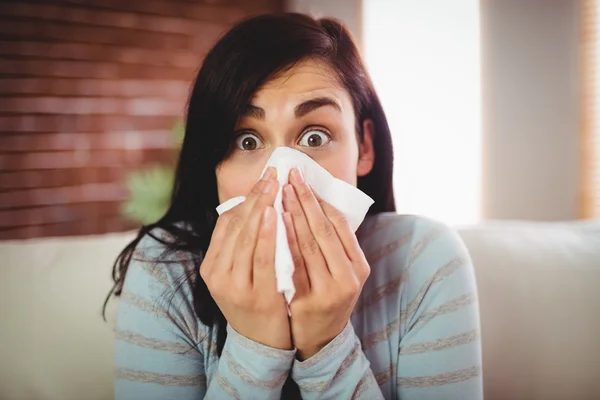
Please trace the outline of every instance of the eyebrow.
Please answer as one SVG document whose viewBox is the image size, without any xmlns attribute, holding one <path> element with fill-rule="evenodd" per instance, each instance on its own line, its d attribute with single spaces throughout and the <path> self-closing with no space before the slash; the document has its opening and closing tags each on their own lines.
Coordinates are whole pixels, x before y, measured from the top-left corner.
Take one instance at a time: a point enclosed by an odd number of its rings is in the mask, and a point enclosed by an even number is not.
<svg viewBox="0 0 600 400">
<path fill-rule="evenodd" d="M 300 118 L 314 111 L 319 108 L 327 106 L 332 106 L 341 112 L 341 108 L 337 101 L 329 97 L 319 97 L 304 102 L 295 107 L 295 117 Z"/>
<path fill-rule="evenodd" d="M 265 112 L 262 108 L 254 106 L 249 104 L 243 113 L 243 116 L 257 118 L 255 119 L 264 120 L 265 118 Z"/>
<path fill-rule="evenodd" d="M 296 118 L 300 118 L 322 107 L 331 106 L 341 112 L 341 107 L 337 101 L 329 97 L 318 97 L 303 102 L 295 107 L 294 113 Z M 248 104 L 243 114 L 244 116 L 251 117 L 261 120 L 265 120 L 265 112 L 263 108 Z"/>
</svg>

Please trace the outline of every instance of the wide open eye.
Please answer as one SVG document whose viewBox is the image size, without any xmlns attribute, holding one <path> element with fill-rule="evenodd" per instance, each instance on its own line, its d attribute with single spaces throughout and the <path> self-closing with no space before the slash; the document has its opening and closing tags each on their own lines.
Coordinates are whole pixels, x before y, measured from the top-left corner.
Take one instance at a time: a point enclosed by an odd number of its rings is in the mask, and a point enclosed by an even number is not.
<svg viewBox="0 0 600 400">
<path fill-rule="evenodd" d="M 300 146 L 313 147 L 320 147 L 328 144 L 331 140 L 330 136 L 322 130 L 313 127 L 307 129 L 302 135 L 299 142 Z"/>
<path fill-rule="evenodd" d="M 235 142 L 237 148 L 243 151 L 252 151 L 264 147 L 264 144 L 258 136 L 254 134 L 249 132 L 245 132 L 238 135 Z"/>
</svg>

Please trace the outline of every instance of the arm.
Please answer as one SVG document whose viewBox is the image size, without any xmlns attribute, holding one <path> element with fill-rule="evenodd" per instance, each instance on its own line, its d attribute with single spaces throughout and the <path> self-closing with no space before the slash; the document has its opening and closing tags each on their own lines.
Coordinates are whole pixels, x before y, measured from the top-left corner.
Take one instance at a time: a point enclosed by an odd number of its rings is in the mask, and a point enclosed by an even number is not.
<svg viewBox="0 0 600 400">
<path fill-rule="evenodd" d="M 276 350 L 246 339 L 229 328 L 222 356 L 217 358 L 214 338 L 210 330 L 195 315 L 191 294 L 191 286 L 184 281 L 186 272 L 184 265 L 173 261 L 157 262 L 163 247 L 153 239 L 146 237 L 139 245 L 129 267 L 120 303 L 117 322 L 115 358 L 116 370 L 115 399 L 164 399 L 168 398 L 195 399 L 223 399 L 234 398 L 279 399 L 284 381 L 289 372 L 294 355 L 293 351 Z"/>
<path fill-rule="evenodd" d="M 473 268 L 469 255 L 462 241 L 454 231 L 444 226 L 425 219 L 416 221 L 408 264 L 409 272 L 406 301 L 400 314 L 400 325 L 403 332 L 398 355 L 397 381 L 398 397 L 402 399 L 482 399 L 481 348 L 476 286 Z"/>
<path fill-rule="evenodd" d="M 302 179 L 297 170 L 292 170 L 291 179 L 293 186 L 284 187 L 284 206 L 287 211 L 284 216 L 288 238 L 295 265 L 294 280 L 296 287 L 296 295 L 290 305 L 292 337 L 300 360 L 295 362 L 292 368 L 292 377 L 298 385 L 303 399 L 343 399 L 358 398 L 375 400 L 384 398 L 350 321 L 350 317 L 363 286 L 370 273 L 370 267 L 360 247 L 356 237 L 345 215 L 316 195 Z"/>
<path fill-rule="evenodd" d="M 306 400 L 313 399 L 364 399 L 375 400 L 384 398 L 371 369 L 370 364 L 361 348 L 361 344 L 353 329 L 352 325 L 349 321 L 345 328 L 338 336 L 315 355 L 304 362 L 295 361 L 292 368 L 292 377 L 299 386 L 302 398 Z"/>
<path fill-rule="evenodd" d="M 456 233 L 444 226 L 425 219 L 420 219 L 416 222 L 407 262 L 407 283 L 403 288 L 403 301 L 397 322 L 402 332 L 398 353 L 398 363 L 389 371 L 396 374 L 396 399 L 482 399 L 481 352 L 476 286 L 470 258 L 462 242 Z M 304 362 L 294 361 L 292 376 L 298 384 L 305 399 L 321 398 L 383 399 L 377 380 L 385 381 L 390 378 L 389 374 L 381 372 L 376 380 L 353 329 L 349 323 L 342 333 L 312 358 Z M 385 344 L 383 351 L 389 351 L 389 344 Z M 384 342 L 390 331 L 380 338 Z"/>
</svg>

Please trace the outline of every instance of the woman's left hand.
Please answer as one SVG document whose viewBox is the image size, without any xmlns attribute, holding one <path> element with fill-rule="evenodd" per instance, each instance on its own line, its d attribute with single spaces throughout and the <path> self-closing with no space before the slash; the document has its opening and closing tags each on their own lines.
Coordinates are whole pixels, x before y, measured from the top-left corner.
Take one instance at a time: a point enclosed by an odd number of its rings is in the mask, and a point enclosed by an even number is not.
<svg viewBox="0 0 600 400">
<path fill-rule="evenodd" d="M 286 185 L 283 190 L 284 220 L 295 265 L 294 280 L 296 287 L 296 294 L 290 306 L 291 314 L 291 335 L 300 360 L 306 360 L 318 352 L 341 332 L 348 322 L 363 285 L 370 273 L 370 268 L 346 217 L 339 211 L 316 195 L 303 180 L 301 174 L 294 168 L 290 174 L 290 184 Z"/>
</svg>

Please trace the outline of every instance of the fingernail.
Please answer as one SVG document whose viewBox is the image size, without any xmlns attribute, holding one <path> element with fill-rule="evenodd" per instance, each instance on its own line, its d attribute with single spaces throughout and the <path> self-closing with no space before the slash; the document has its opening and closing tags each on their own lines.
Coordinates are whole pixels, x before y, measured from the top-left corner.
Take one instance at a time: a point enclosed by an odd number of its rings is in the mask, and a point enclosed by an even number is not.
<svg viewBox="0 0 600 400">
<path fill-rule="evenodd" d="M 266 180 L 268 180 L 272 178 L 273 174 L 274 167 L 267 167 L 267 168 L 264 172 L 261 178 L 261 179 Z"/>
<path fill-rule="evenodd" d="M 273 182 L 272 180 L 268 180 L 264 186 L 263 189 L 263 193 L 269 193 L 272 188 L 273 184 Z"/>
<path fill-rule="evenodd" d="M 292 177 L 295 181 L 299 183 L 303 183 L 304 181 L 304 179 L 301 173 L 298 168 L 293 168 L 292 171 Z"/>
</svg>

